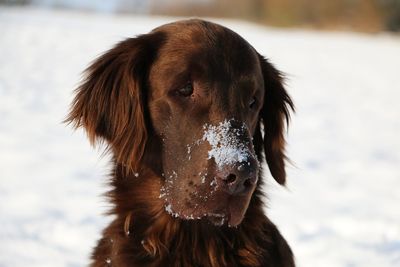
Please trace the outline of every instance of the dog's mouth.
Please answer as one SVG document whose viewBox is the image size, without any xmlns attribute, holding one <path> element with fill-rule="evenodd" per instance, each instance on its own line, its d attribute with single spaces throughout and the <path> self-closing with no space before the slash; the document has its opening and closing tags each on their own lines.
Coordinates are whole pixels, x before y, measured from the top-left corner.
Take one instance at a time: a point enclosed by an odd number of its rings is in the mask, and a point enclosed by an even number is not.
<svg viewBox="0 0 400 267">
<path fill-rule="evenodd" d="M 201 217 L 206 219 L 214 225 L 217 226 L 221 226 L 225 225 L 229 227 L 237 227 L 243 220 L 247 211 L 253 192 L 249 192 L 247 195 L 237 196 L 233 196 L 224 194 L 225 196 L 219 200 L 220 199 L 216 199 L 216 202 L 221 205 L 221 203 L 225 203 L 224 207 L 217 210 L 210 212 L 204 212 L 205 215 Z"/>
<path fill-rule="evenodd" d="M 233 227 L 235 227 L 239 225 L 243 220 L 248 209 L 251 198 L 253 194 L 253 190 L 252 192 L 250 192 L 246 195 L 231 197 L 228 204 L 229 215 L 228 226 Z"/>
<path fill-rule="evenodd" d="M 225 224 L 229 221 L 229 215 L 228 215 L 224 213 L 208 213 L 206 217 L 210 222 L 216 226 L 221 226 Z"/>
<path fill-rule="evenodd" d="M 207 217 L 211 223 L 217 226 L 221 226 L 225 224 L 230 227 L 237 227 L 243 220 L 247 211 L 251 197 L 253 192 L 252 192 L 247 195 L 239 196 L 229 196 L 227 200 L 226 208 L 225 208 L 224 212 L 213 213 L 209 213 Z"/>
<path fill-rule="evenodd" d="M 165 203 L 165 211 L 175 218 L 178 218 L 184 220 L 197 220 L 204 219 L 216 226 L 220 226 L 237 227 L 243 220 L 247 211 L 253 192 L 250 192 L 246 195 L 234 196 L 224 193 L 221 194 L 208 203 L 204 203 L 204 206 L 199 203 L 191 203 L 192 206 L 196 207 L 195 209 L 191 210 L 186 207 L 181 207 L 178 205 L 169 204 L 167 200 Z M 220 208 L 215 209 L 216 205 Z"/>
<path fill-rule="evenodd" d="M 221 214 L 211 213 L 206 216 L 207 220 L 211 222 L 213 225 L 217 226 L 221 226 L 225 225 L 229 227 L 237 227 L 242 221 L 244 216 L 240 214 L 237 212 L 229 213 L 229 212 L 225 214 Z"/>
<path fill-rule="evenodd" d="M 226 225 L 229 227 L 237 227 L 243 220 L 245 216 L 246 212 L 248 208 L 250 197 L 248 199 L 241 197 L 236 197 L 231 199 L 230 199 L 226 209 L 222 212 L 217 212 L 207 213 L 206 217 L 210 222 L 216 226 Z"/>
</svg>

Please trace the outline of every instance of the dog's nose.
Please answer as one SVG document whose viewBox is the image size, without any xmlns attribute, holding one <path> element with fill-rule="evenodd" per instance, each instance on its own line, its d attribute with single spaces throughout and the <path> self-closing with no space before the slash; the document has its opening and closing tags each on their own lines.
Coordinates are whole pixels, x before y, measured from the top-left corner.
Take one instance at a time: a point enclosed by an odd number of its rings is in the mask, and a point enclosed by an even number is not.
<svg viewBox="0 0 400 267">
<path fill-rule="evenodd" d="M 257 174 L 258 166 L 258 162 L 254 159 L 249 159 L 249 160 L 231 165 L 232 166 L 225 166 L 224 171 L 222 172 L 220 184 L 223 190 L 232 195 L 236 195 L 245 194 L 252 189 L 253 189 L 258 179 L 258 172 Z"/>
</svg>

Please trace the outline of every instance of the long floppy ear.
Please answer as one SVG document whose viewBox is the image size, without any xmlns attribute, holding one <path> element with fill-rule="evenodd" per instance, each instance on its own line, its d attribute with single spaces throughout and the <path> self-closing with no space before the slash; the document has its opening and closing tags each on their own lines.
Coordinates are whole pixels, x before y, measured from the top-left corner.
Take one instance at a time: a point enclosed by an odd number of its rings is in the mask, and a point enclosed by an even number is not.
<svg viewBox="0 0 400 267">
<path fill-rule="evenodd" d="M 70 113 L 64 122 L 71 123 L 75 128 L 84 127 L 93 146 L 98 142 L 105 141 L 113 152 L 117 161 L 127 167 L 128 171 L 137 169 L 143 156 L 147 139 L 146 110 L 146 84 L 149 67 L 155 57 L 162 38 L 159 33 L 152 33 L 128 39 L 121 42 L 94 61 L 85 71 L 85 78 L 82 83 L 76 90 L 76 95 L 72 103 Z"/>
<path fill-rule="evenodd" d="M 265 93 L 263 106 L 259 115 L 259 123 L 255 137 L 256 144 L 260 142 L 263 138 L 263 145 L 266 161 L 269 167 L 271 174 L 279 184 L 284 185 L 286 179 L 285 162 L 286 158 L 285 153 L 285 137 L 284 139 L 285 123 L 288 127 L 290 116 L 290 110 L 294 111 L 294 105 L 291 99 L 287 93 L 283 85 L 283 76 L 276 68 L 263 57 L 259 55 L 259 59 L 264 80 Z M 261 131 L 265 131 L 262 136 Z M 260 147 L 257 151 L 261 151 Z M 263 126 L 260 125 L 262 121 Z"/>
</svg>

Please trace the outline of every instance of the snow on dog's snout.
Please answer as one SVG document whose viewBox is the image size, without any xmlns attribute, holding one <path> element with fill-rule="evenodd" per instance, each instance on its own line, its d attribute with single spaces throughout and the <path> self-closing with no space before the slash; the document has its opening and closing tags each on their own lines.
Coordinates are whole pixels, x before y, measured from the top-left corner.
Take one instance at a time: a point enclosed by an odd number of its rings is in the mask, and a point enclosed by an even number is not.
<svg viewBox="0 0 400 267">
<path fill-rule="evenodd" d="M 247 128 L 244 124 L 239 128 L 234 128 L 231 123 L 233 119 L 229 120 L 225 120 L 217 125 L 204 124 L 204 134 L 202 138 L 203 141 L 208 141 L 211 146 L 211 148 L 208 153 L 208 159 L 214 158 L 215 162 L 219 169 L 221 169 L 227 165 L 236 163 L 245 162 L 251 157 L 251 152 L 248 147 L 248 145 L 239 138 Z"/>
</svg>

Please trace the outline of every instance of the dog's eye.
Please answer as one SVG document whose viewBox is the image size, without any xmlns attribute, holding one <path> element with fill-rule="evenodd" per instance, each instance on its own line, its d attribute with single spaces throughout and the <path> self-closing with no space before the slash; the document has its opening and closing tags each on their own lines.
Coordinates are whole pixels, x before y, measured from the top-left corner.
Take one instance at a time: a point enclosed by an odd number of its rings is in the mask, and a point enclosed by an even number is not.
<svg viewBox="0 0 400 267">
<path fill-rule="evenodd" d="M 254 96 L 249 103 L 249 108 L 252 109 L 256 106 L 256 99 Z"/>
<path fill-rule="evenodd" d="M 193 86 L 191 82 L 188 82 L 185 86 L 178 90 L 179 95 L 186 97 L 188 97 L 192 95 L 193 93 Z"/>
</svg>

